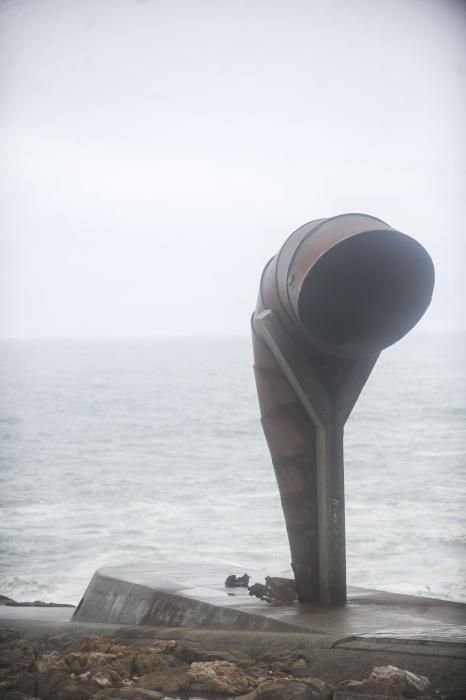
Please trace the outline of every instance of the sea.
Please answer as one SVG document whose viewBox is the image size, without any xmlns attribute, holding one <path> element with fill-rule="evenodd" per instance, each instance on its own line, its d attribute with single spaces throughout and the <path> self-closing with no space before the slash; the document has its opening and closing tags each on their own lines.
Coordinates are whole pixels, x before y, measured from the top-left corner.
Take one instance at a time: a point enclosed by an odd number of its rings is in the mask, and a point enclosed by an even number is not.
<svg viewBox="0 0 466 700">
<path fill-rule="evenodd" d="M 94 571 L 101 566 L 133 562 L 194 562 L 202 572 L 203 562 L 223 562 L 226 575 L 257 570 L 267 575 L 290 575 L 290 555 L 277 486 L 260 422 L 252 368 L 251 344 L 249 338 L 204 338 L 8 341 L 0 342 L 0 593 L 20 601 L 78 603 Z M 345 436 L 346 521 L 348 584 L 466 602 L 466 336 L 413 333 L 383 352 L 347 424 Z"/>
</svg>

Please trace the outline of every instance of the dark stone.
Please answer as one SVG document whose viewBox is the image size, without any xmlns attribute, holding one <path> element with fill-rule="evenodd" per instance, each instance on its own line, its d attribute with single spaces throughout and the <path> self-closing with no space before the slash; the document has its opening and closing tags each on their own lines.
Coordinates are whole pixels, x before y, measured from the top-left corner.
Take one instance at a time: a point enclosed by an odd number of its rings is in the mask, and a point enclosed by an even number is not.
<svg viewBox="0 0 466 700">
<path fill-rule="evenodd" d="M 283 578 L 281 577 L 271 577 L 267 576 L 265 580 L 267 594 L 267 598 L 273 605 L 291 605 L 297 598 L 296 584 L 294 579 Z"/>
<path fill-rule="evenodd" d="M 225 582 L 225 587 L 229 588 L 238 587 L 248 587 L 249 582 L 250 578 L 246 572 L 243 576 L 229 575 Z"/>
<path fill-rule="evenodd" d="M 65 607 L 74 608 L 75 606 L 71 604 L 49 603 L 41 601 L 25 602 L 18 602 L 11 599 L 7 599 L 6 601 L 0 601 L 0 603 L 7 606 L 20 607 Z"/>
<path fill-rule="evenodd" d="M 182 668 L 173 668 L 168 671 L 162 672 L 155 672 L 147 675 L 140 679 L 139 686 L 151 690 L 155 690 L 164 693 L 180 693 L 189 689 L 191 680 L 186 669 Z"/>
<path fill-rule="evenodd" d="M 61 669 L 52 668 L 48 671 L 36 673 L 36 682 L 35 695 L 40 698 L 47 698 L 47 700 L 55 700 L 58 696 L 60 692 L 70 681 L 69 673 Z"/>
<path fill-rule="evenodd" d="M 297 682 L 277 680 L 264 683 L 256 690 L 255 700 L 313 700 L 316 696 L 311 689 L 306 684 Z"/>
<path fill-rule="evenodd" d="M 289 655 L 289 656 L 273 661 L 270 666 L 270 670 L 273 672 L 281 672 L 294 675 L 296 677 L 305 677 L 309 675 L 309 665 L 307 661 L 304 657 L 297 655 Z"/>
<path fill-rule="evenodd" d="M 15 603 L 15 601 L 8 597 L 3 595 L 0 595 L 0 605 L 16 604 Z"/>
<path fill-rule="evenodd" d="M 160 700 L 167 697 L 164 694 L 157 691 L 135 686 L 124 688 L 113 688 L 102 691 L 93 696 L 92 700 L 103 700 L 109 697 L 119 700 Z"/>
<path fill-rule="evenodd" d="M 267 590 L 265 585 L 258 583 L 256 583 L 251 586 L 248 586 L 249 594 L 250 596 L 254 596 L 260 599 L 265 601 L 270 602 L 267 596 Z"/>
</svg>

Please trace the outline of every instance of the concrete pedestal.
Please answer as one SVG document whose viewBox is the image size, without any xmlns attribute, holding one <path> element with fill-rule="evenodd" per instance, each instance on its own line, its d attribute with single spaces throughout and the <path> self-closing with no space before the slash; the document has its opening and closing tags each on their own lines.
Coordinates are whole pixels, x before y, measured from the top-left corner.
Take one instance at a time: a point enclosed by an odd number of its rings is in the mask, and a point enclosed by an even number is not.
<svg viewBox="0 0 466 700">
<path fill-rule="evenodd" d="M 247 589 L 223 587 L 228 574 L 242 575 L 245 571 L 223 564 L 156 563 L 149 565 L 136 564 L 101 568 L 96 572 L 72 618 L 76 622 L 89 622 L 248 631 L 281 632 L 304 632 L 313 635 L 325 635 L 339 640 L 349 637 L 379 638 L 464 644 L 466 640 L 466 605 L 421 597 L 393 594 L 368 589 L 349 587 L 347 605 L 329 607 L 318 604 L 295 604 L 286 606 L 273 606 L 248 595 Z M 264 575 L 249 571 L 251 582 L 263 582 Z"/>
</svg>

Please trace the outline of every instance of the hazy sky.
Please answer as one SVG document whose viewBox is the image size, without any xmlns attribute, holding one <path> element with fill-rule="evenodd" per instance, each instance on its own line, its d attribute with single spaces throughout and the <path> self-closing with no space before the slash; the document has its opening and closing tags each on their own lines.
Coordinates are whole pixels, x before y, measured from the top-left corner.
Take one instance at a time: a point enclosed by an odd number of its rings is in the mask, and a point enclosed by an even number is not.
<svg viewBox="0 0 466 700">
<path fill-rule="evenodd" d="M 466 186 L 465 3 L 443 0 L 0 0 L 0 337 L 133 336 L 179 334 L 247 334 L 262 267 L 292 231 L 308 220 L 356 210 L 376 215 L 424 244 L 435 260 L 437 279 L 433 304 L 419 327 L 426 330 L 464 330 Z"/>
</svg>

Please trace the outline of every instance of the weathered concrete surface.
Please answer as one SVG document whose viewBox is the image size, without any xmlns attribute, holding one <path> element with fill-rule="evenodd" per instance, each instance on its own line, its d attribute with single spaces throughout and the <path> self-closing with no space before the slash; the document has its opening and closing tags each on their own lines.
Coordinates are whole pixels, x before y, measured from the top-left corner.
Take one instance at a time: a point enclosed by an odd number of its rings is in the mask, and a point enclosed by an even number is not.
<svg viewBox="0 0 466 700">
<path fill-rule="evenodd" d="M 350 637 L 389 638 L 402 640 L 423 639 L 429 642 L 454 642 L 466 645 L 466 605 L 427 598 L 393 594 L 361 588 L 349 588 L 348 604 L 329 608 L 318 604 L 298 604 L 276 607 L 248 595 L 247 589 L 225 589 L 224 582 L 228 574 L 245 573 L 227 565 L 211 564 L 164 564 L 130 565 L 104 568 L 97 571 L 73 616 L 75 622 L 100 622 L 117 624 L 178 626 L 249 631 L 286 632 L 305 632 L 340 639 Z M 252 580 L 263 580 L 263 575 L 252 574 Z"/>
</svg>

